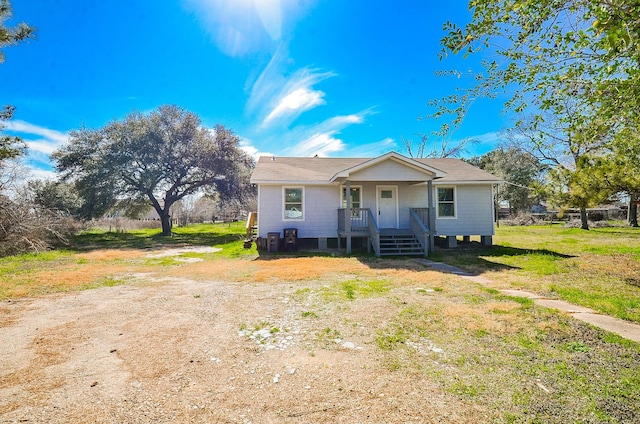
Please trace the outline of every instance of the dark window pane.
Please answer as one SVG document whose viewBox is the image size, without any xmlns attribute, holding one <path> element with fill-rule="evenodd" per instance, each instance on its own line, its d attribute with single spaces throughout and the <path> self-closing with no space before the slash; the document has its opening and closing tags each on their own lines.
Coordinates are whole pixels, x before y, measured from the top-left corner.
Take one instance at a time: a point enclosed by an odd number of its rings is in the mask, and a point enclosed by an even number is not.
<svg viewBox="0 0 640 424">
<path fill-rule="evenodd" d="M 454 198 L 453 192 L 454 194 L 454 192 L 453 188 L 438 188 L 438 201 L 446 201 L 453 202 Z"/>
<path fill-rule="evenodd" d="M 441 217 L 453 217 L 454 215 L 454 204 L 452 203 L 442 203 L 438 205 L 438 215 Z"/>
</svg>

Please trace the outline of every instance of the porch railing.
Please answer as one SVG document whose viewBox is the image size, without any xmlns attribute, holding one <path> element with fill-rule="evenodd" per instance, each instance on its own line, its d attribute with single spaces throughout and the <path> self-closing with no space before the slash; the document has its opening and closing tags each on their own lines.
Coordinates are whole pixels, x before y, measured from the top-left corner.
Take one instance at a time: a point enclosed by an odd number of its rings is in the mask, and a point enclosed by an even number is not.
<svg viewBox="0 0 640 424">
<path fill-rule="evenodd" d="M 414 234 L 420 243 L 426 255 L 430 249 L 430 232 L 423 218 L 425 215 L 423 210 L 427 208 L 410 208 L 410 223 L 411 229 Z M 426 215 L 428 218 L 428 209 Z"/>
<path fill-rule="evenodd" d="M 351 208 L 351 212 L 349 217 L 350 223 L 350 232 L 367 232 L 369 227 L 370 218 L 369 209 L 367 208 Z M 346 231 L 347 215 L 349 215 L 346 208 L 338 209 L 338 230 L 342 231 Z"/>
<path fill-rule="evenodd" d="M 430 219 L 430 209 L 428 208 L 411 208 L 411 210 L 415 212 L 418 216 L 422 222 L 427 228 L 429 227 Z"/>
<path fill-rule="evenodd" d="M 369 208 L 367 213 L 368 219 L 368 227 L 370 242 L 374 249 L 376 256 L 380 257 L 380 231 L 377 224 L 372 212 Z"/>
</svg>

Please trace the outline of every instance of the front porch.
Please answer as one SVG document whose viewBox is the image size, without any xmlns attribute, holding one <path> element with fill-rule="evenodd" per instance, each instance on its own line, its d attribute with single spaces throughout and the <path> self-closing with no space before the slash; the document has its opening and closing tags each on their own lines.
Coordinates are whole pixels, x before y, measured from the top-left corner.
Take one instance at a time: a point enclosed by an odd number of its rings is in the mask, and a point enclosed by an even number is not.
<svg viewBox="0 0 640 424">
<path fill-rule="evenodd" d="M 435 227 L 435 216 L 429 208 L 408 208 L 410 219 L 410 228 L 379 228 L 378 223 L 372 211 L 368 208 L 340 208 L 338 212 L 338 247 L 342 248 L 342 239 L 345 239 L 347 255 L 351 253 L 352 238 L 365 238 L 368 252 L 373 248 L 376 256 L 405 255 L 414 255 L 427 256 L 429 251 L 434 250 L 436 232 Z"/>
</svg>

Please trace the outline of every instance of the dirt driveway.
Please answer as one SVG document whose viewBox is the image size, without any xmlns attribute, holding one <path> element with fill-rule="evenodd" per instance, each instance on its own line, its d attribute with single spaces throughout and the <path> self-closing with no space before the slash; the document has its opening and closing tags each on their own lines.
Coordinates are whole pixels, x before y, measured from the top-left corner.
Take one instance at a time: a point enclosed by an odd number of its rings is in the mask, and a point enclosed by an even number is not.
<svg viewBox="0 0 640 424">
<path fill-rule="evenodd" d="M 322 285 L 254 284 L 178 279 L 161 279 L 153 275 L 133 275 L 128 284 L 32 300 L 3 302 L 0 326 L 0 422 L 68 423 L 73 422 L 155 423 L 214 422 L 231 423 L 310 422 L 466 422 L 482 416 L 483 412 L 443 393 L 436 385 L 425 379 L 392 372 L 382 362 L 370 337 L 389 311 L 388 298 L 372 298 L 350 303 L 348 323 L 340 312 L 341 305 L 329 303 L 310 312 L 310 295 Z M 397 296 L 412 296 L 411 289 Z"/>
<path fill-rule="evenodd" d="M 637 423 L 640 416 L 640 348 L 550 309 L 535 307 L 532 300 L 505 295 L 496 290 L 449 273 L 438 272 L 414 260 L 314 257 L 225 259 L 214 253 L 156 252 L 108 250 L 83 253 L 35 274 L 49 281 L 103 281 L 113 286 L 28 299 L 0 302 L 0 423 L 353 423 L 606 422 Z"/>
</svg>

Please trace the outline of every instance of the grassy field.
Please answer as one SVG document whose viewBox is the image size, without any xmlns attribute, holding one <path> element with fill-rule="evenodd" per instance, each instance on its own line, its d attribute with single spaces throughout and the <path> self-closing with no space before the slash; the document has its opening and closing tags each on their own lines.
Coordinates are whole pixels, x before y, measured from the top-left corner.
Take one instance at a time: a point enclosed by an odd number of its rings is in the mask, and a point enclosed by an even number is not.
<svg viewBox="0 0 640 424">
<path fill-rule="evenodd" d="M 551 297 L 560 298 L 576 304 L 592 308 L 606 314 L 640 323 L 640 229 L 625 227 L 595 228 L 588 231 L 556 225 L 541 226 L 503 227 L 498 229 L 492 248 L 482 248 L 475 243 L 470 247 L 438 251 L 432 257 L 475 273 L 482 274 L 499 283 L 500 288 L 521 288 Z"/>
<path fill-rule="evenodd" d="M 122 233 L 89 232 L 78 236 L 69 250 L 0 259 L 0 301 L 121 284 L 137 284 L 128 275 L 142 273 L 204 281 L 222 280 L 245 285 L 249 296 L 254 285 L 287 283 L 298 288 L 290 302 L 304 308 L 300 319 L 311 320 L 317 328 L 318 343 L 330 346 L 332 339 L 357 333 L 369 340 L 386 372 L 402 374 L 410 386 L 425 380 L 437 383 L 442 390 L 470 407 L 481 422 L 602 422 L 623 423 L 640 422 L 640 346 L 556 312 L 535 306 L 529 299 L 508 297 L 493 289 L 433 271 L 409 259 L 381 259 L 370 256 L 339 257 L 274 255 L 261 258 L 255 250 L 242 248 L 244 223 L 177 228 L 175 236 L 166 240 L 153 231 Z M 627 228 L 594 229 L 589 232 L 555 226 L 499 228 L 492 248 L 484 248 L 475 243 L 432 253 L 432 257 L 495 280 L 495 288 L 517 287 L 557 297 L 632 321 L 640 322 L 640 230 Z M 188 244 L 221 247 L 218 253 L 188 253 L 177 257 L 153 258 L 146 256 L 151 250 Z M 367 334 L 354 317 L 355 310 L 365 310 L 377 324 Z M 283 331 L 275 322 L 259 324 Z M 197 258 L 200 262 L 183 262 L 183 258 Z M 257 324 L 246 323 L 238 331 Z"/>
</svg>

